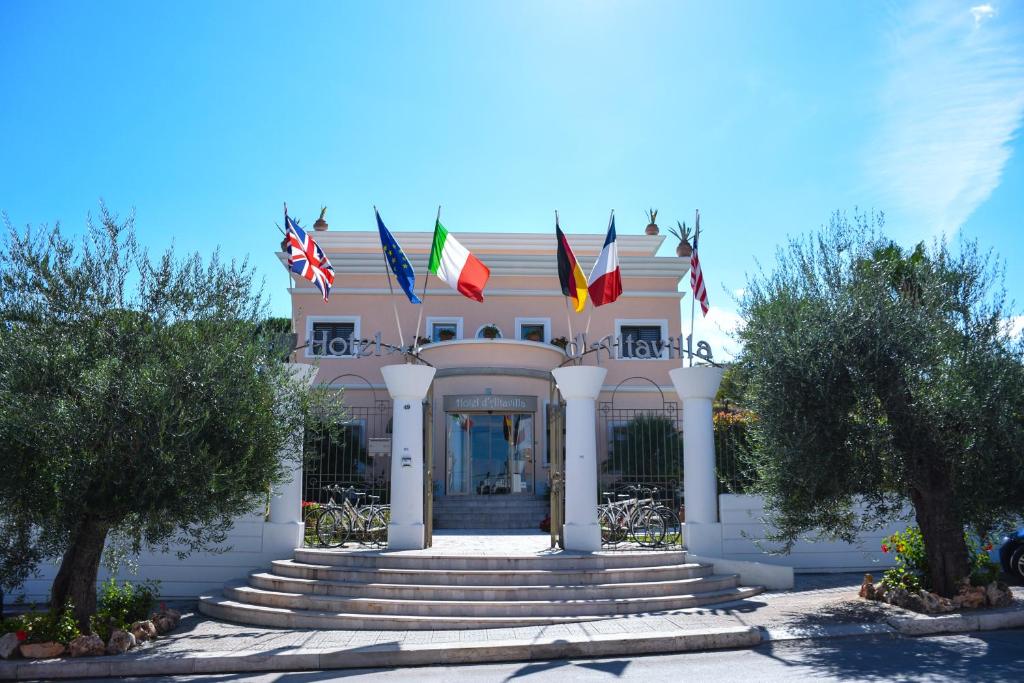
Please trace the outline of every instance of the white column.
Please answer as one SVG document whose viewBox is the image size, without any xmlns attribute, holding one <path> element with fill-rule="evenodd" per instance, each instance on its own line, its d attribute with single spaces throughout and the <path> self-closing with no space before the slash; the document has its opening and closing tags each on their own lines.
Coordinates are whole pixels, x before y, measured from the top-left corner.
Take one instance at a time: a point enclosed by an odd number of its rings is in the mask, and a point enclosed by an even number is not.
<svg viewBox="0 0 1024 683">
<path fill-rule="evenodd" d="M 600 550 L 601 546 L 600 528 L 597 520 L 597 487 L 596 420 L 595 401 L 601 390 L 607 372 L 606 368 L 586 366 L 573 366 L 552 370 L 558 389 L 566 401 L 565 476 L 565 550 L 592 552 Z"/>
<path fill-rule="evenodd" d="M 280 456 L 287 469 L 286 480 L 276 486 L 272 492 L 270 502 L 269 520 L 264 526 L 264 550 L 273 554 L 290 553 L 296 548 L 302 546 L 303 532 L 303 523 L 301 506 L 302 498 L 303 465 L 301 445 L 301 434 L 297 434 L 295 440 L 287 444 Z M 295 363 L 287 366 L 292 378 L 303 383 L 307 386 L 311 385 L 317 374 L 317 366 Z M 300 444 L 298 452 L 293 451 L 296 443 Z"/>
<path fill-rule="evenodd" d="M 718 487 L 717 483 L 712 405 L 723 375 L 724 369 L 710 366 L 679 367 L 669 373 L 676 390 L 683 402 L 684 476 L 684 490 L 686 513 L 685 541 L 688 549 L 698 554 L 718 557 L 722 555 L 721 527 L 718 523 Z"/>
<path fill-rule="evenodd" d="M 423 549 L 425 544 L 425 528 L 423 516 L 423 479 L 424 475 L 423 446 L 424 437 L 422 404 L 435 374 L 435 369 L 425 365 L 402 364 L 385 366 L 381 370 L 389 393 L 393 400 L 391 476 L 390 490 L 391 517 L 388 532 L 388 550 Z"/>
</svg>

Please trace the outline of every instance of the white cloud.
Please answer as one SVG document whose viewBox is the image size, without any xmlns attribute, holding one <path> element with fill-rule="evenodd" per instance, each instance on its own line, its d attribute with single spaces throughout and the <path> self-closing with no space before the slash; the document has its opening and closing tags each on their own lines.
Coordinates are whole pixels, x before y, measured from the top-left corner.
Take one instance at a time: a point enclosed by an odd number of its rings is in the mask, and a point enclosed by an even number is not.
<svg viewBox="0 0 1024 683">
<path fill-rule="evenodd" d="M 1003 327 L 1006 333 L 1013 337 L 1019 336 L 1024 330 L 1024 315 L 1021 315 L 1008 318 L 1003 321 Z"/>
<path fill-rule="evenodd" d="M 696 316 L 694 330 L 694 343 L 702 340 L 708 342 L 712 349 L 713 357 L 716 362 L 732 360 L 741 349 L 741 345 L 732 335 L 742 327 L 743 320 L 737 313 L 711 305 L 707 317 L 702 318 L 699 311 Z M 688 330 L 688 320 L 684 320 L 684 335 Z"/>
<path fill-rule="evenodd" d="M 1024 32 L 1021 27 L 996 20 L 997 11 L 990 3 L 967 9 L 962 5 L 928 0 L 902 13 L 890 41 L 886 64 L 888 75 L 881 91 L 881 126 L 868 150 L 868 174 L 890 208 L 903 210 L 913 221 L 925 224 L 933 232 L 954 233 L 999 184 L 1011 151 L 1010 145 L 1024 117 Z"/>
<path fill-rule="evenodd" d="M 991 4 L 987 3 L 985 4 L 971 7 L 970 11 L 974 19 L 977 28 L 982 22 L 995 16 L 996 12 L 995 8 Z"/>
</svg>

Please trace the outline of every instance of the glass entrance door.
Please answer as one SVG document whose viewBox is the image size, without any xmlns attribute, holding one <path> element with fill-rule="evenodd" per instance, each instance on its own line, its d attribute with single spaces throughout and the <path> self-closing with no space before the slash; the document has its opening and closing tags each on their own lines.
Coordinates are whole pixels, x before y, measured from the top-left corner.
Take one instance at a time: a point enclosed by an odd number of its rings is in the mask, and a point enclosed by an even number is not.
<svg viewBox="0 0 1024 683">
<path fill-rule="evenodd" d="M 534 456 L 533 419 L 532 413 L 447 413 L 447 433 L 446 474 L 448 495 L 487 495 L 532 494 L 534 489 Z"/>
</svg>

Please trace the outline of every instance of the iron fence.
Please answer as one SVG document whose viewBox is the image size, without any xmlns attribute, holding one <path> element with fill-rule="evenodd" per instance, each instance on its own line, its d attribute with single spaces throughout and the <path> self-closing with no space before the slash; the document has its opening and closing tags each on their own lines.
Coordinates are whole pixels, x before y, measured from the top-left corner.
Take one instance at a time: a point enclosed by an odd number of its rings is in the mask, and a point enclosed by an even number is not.
<svg viewBox="0 0 1024 683">
<path fill-rule="evenodd" d="M 616 408 L 613 402 L 602 402 L 599 407 L 598 429 L 606 444 L 605 456 L 599 466 L 599 502 L 612 508 L 623 505 L 640 512 L 630 514 L 632 519 L 620 515 L 619 523 L 631 528 L 604 529 L 603 538 L 606 550 L 665 550 L 682 548 L 683 542 L 680 520 L 683 513 L 683 440 L 681 428 L 681 412 L 677 403 L 664 401 L 661 409 Z M 650 525 L 655 516 L 665 532 L 651 530 Z M 636 533 L 643 524 L 642 533 Z"/>
<path fill-rule="evenodd" d="M 717 413 L 715 419 L 715 427 L 714 432 L 716 460 L 716 471 L 719 484 L 719 493 L 744 494 L 751 490 L 756 480 L 756 472 L 751 460 L 752 449 L 746 424 L 741 415 L 722 413 Z"/>
<path fill-rule="evenodd" d="M 344 422 L 328 432 L 306 431 L 303 476 L 303 504 L 306 523 L 306 544 L 317 545 L 313 521 L 317 509 L 332 497 L 327 487 L 353 488 L 370 496 L 377 496 L 381 505 L 390 504 L 390 443 L 392 410 L 390 401 L 378 400 L 373 407 L 346 407 Z"/>
</svg>

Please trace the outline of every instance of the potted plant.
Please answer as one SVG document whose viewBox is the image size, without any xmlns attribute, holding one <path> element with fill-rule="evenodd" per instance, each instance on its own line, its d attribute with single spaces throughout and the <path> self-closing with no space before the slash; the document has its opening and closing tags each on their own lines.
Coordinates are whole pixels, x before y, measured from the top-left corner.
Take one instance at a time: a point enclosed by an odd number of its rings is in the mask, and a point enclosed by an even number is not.
<svg viewBox="0 0 1024 683">
<path fill-rule="evenodd" d="M 484 326 L 481 330 L 481 334 L 483 338 L 492 339 L 497 339 L 500 335 L 500 331 L 497 326 L 493 324 L 489 324 Z"/>
<path fill-rule="evenodd" d="M 326 231 L 328 228 L 328 224 L 326 220 L 325 221 L 326 206 L 323 206 L 319 217 L 314 224 L 314 229 L 317 231 Z"/>
<path fill-rule="evenodd" d="M 671 234 L 676 237 L 679 241 L 676 248 L 676 253 L 678 257 L 687 258 L 691 256 L 693 250 L 690 241 L 691 232 L 684 222 L 677 222 L 678 229 L 670 227 L 668 228 Z"/>
<path fill-rule="evenodd" d="M 455 331 L 448 329 L 442 329 L 438 331 L 438 337 L 440 342 L 449 341 L 455 338 Z"/>
<path fill-rule="evenodd" d="M 567 338 L 563 336 L 561 336 L 552 339 L 550 343 L 564 350 L 566 349 L 569 342 Z"/>
<path fill-rule="evenodd" d="M 656 221 L 658 211 L 652 208 L 646 212 L 649 222 L 644 233 L 651 236 L 655 236 L 659 234 L 659 228 Z"/>
<path fill-rule="evenodd" d="M 538 330 L 532 330 L 526 334 L 526 339 L 534 342 L 542 342 L 542 332 Z"/>
<path fill-rule="evenodd" d="M 417 346 L 422 346 L 428 344 L 432 342 L 432 340 L 426 337 L 421 336 L 417 336 Z"/>
</svg>

